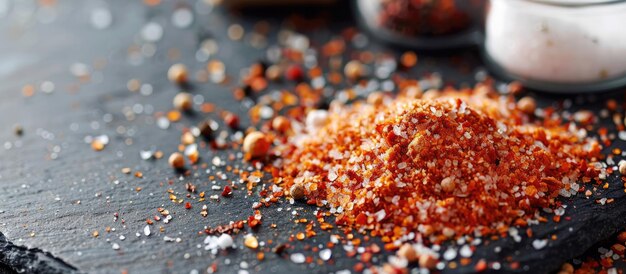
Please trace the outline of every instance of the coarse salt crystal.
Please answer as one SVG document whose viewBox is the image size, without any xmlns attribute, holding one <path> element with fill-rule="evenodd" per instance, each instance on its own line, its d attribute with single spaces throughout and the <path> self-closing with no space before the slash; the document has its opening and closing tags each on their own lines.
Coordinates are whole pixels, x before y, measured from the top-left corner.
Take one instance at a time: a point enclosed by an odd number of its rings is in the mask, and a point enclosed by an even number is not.
<svg viewBox="0 0 626 274">
<path fill-rule="evenodd" d="M 150 226 L 148 225 L 146 225 L 143 230 L 145 236 L 149 236 L 151 233 Z"/>
<path fill-rule="evenodd" d="M 386 216 L 386 213 L 384 209 L 383 209 L 379 210 L 379 211 L 375 213 L 377 221 L 379 222 L 383 220 Z"/>
<path fill-rule="evenodd" d="M 448 248 L 443 254 L 443 259 L 449 261 L 454 260 L 456 258 L 457 254 L 457 250 L 453 248 Z"/>
<path fill-rule="evenodd" d="M 332 251 L 329 249 L 324 249 L 319 252 L 319 256 L 322 260 L 327 261 L 331 258 L 332 255 Z"/>
<path fill-rule="evenodd" d="M 532 243 L 533 247 L 538 250 L 539 250 L 543 248 L 547 245 L 548 241 L 547 239 L 535 239 Z"/>
<path fill-rule="evenodd" d="M 218 238 L 217 239 L 216 244 L 222 249 L 226 249 L 232 247 L 234 242 L 231 236 L 227 234 L 223 234 Z"/>
<path fill-rule="evenodd" d="M 338 175 L 335 170 L 331 170 L 331 172 L 330 170 L 327 176 L 328 180 L 332 182 L 336 180 L 338 177 Z"/>
<path fill-rule="evenodd" d="M 290 257 L 291 261 L 298 264 L 304 263 L 306 261 L 306 257 L 301 253 L 293 253 L 295 254 L 291 254 Z"/>
<path fill-rule="evenodd" d="M 472 256 L 473 254 L 473 252 L 469 245 L 464 245 L 459 251 L 460 255 L 463 257 L 468 258 Z"/>
</svg>

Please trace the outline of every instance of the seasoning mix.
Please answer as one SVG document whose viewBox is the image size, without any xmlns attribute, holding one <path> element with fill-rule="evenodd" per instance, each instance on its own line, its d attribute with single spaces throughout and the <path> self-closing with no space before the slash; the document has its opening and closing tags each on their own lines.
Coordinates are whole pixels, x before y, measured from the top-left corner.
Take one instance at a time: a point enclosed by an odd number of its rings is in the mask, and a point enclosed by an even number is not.
<svg viewBox="0 0 626 274">
<path fill-rule="evenodd" d="M 437 243 L 455 236 L 470 235 L 480 236 L 507 232 L 510 225 L 522 225 L 539 221 L 538 208 L 558 208 L 557 196 L 574 196 L 581 188 L 579 183 L 597 182 L 599 171 L 597 163 L 601 146 L 597 141 L 570 129 L 571 124 L 561 124 L 558 119 L 549 119 L 539 122 L 516 105 L 514 99 L 499 96 L 484 85 L 475 89 L 438 91 L 431 91 L 425 95 L 410 93 L 415 87 L 409 87 L 397 98 L 387 97 L 375 104 L 362 102 L 351 105 L 332 105 L 322 122 L 310 123 L 308 117 L 301 133 L 293 137 L 288 144 L 278 148 L 284 160 L 275 182 L 288 187 L 300 185 L 304 188 L 308 203 L 329 208 L 336 216 L 337 223 L 371 231 L 372 236 L 383 236 L 396 241 L 411 232 L 419 233 L 423 237 Z"/>
<path fill-rule="evenodd" d="M 570 111 L 571 100 L 548 106 L 542 105 L 517 82 L 505 84 L 495 82 L 480 71 L 475 75 L 477 84 L 454 88 L 435 72 L 416 78 L 405 72 L 421 65 L 422 57 L 410 51 L 399 54 L 369 51 L 367 36 L 350 27 L 326 41 L 315 41 L 292 29 L 279 29 L 276 44 L 268 44 L 270 23 L 262 21 L 249 30 L 236 22 L 227 27 L 227 38 L 263 51 L 264 57 L 234 74 L 220 58 L 218 42 L 211 37 L 200 42 L 195 57 L 200 64 L 181 63 L 178 49 L 168 49 L 169 70 L 163 73 L 177 93 L 168 95 L 166 110 L 138 103 L 122 110 L 125 123 L 116 124 L 116 139 L 101 134 L 85 137 L 86 147 L 97 153 L 107 153 L 120 142 L 130 147 L 139 128 L 133 126 L 140 121 L 164 131 L 175 132 L 174 145 L 141 149 L 139 156 L 148 166 L 165 167 L 165 171 L 117 166 L 110 174 L 113 189 L 125 179 L 124 185 L 151 176 L 144 184 L 131 187 L 132 195 L 149 192 L 141 189 L 153 187 L 141 203 L 152 208 L 131 217 L 123 207 L 113 214 L 113 222 L 120 225 L 120 235 L 109 237 L 115 228 L 90 228 L 87 236 L 96 241 L 104 239 L 120 255 L 131 243 L 153 241 L 170 243 L 191 242 L 202 261 L 209 257 L 205 273 L 217 273 L 220 266 L 235 263 L 242 274 L 252 270 L 252 261 L 302 264 L 310 268 L 328 266 L 344 258 L 355 258 L 356 264 L 336 273 L 427 273 L 464 267 L 479 272 L 489 270 L 523 271 L 524 267 L 512 257 L 498 255 L 503 247 L 490 245 L 499 239 L 511 239 L 515 244 L 525 240 L 534 251 L 547 248 L 556 237 L 535 237 L 534 231 L 556 223 L 572 221 L 566 201 L 571 197 L 591 200 L 590 206 L 602 207 L 616 201 L 601 192 L 609 187 L 606 177 L 626 175 L 625 153 L 618 148 L 606 152 L 614 140 L 626 141 L 624 105 L 610 99 L 599 116 L 589 110 Z M 429 1 L 383 0 L 375 1 L 381 8 L 380 24 L 406 34 L 437 35 L 463 31 L 469 18 L 459 9 L 464 1 L 435 0 Z M 216 105 L 200 86 L 201 82 L 231 90 L 238 106 Z M 141 55 L 163 36 L 162 26 L 155 20 L 142 29 Z M 156 87 L 133 78 L 127 82 L 128 91 L 149 97 Z M 168 224 L 184 218 L 198 218 L 199 227 L 188 226 L 174 235 Z M 184 6 L 171 21 L 180 28 L 191 25 L 190 11 Z M 623 256 L 625 235 L 620 235 L 619 244 L 602 253 L 603 259 Z M 89 79 L 89 71 L 83 63 L 72 68 L 77 79 Z M 137 242 L 125 241 L 127 231 L 136 227 Z M 281 213 L 279 222 L 269 221 L 266 215 L 269 210 Z M 612 128 L 597 127 L 599 118 L 613 120 Z M 563 264 L 561 273 L 574 273 L 573 265 Z M 145 57 L 132 58 L 136 52 L 130 49 L 128 61 L 139 62 Z M 489 249 L 490 259 L 475 251 L 480 248 Z M 33 86 L 23 88 L 24 96 L 33 96 Z M 234 255 L 241 260 L 220 259 L 225 255 Z M 574 265 L 593 268 L 592 261 Z M 283 25 L 298 29 L 298 23 L 290 22 Z M 106 114 L 106 120 L 112 122 L 117 116 Z M 217 225 L 210 221 L 229 219 Z M 130 157 L 118 150 L 119 158 Z M 606 262 L 602 268 L 615 269 Z M 21 126 L 14 134 L 22 136 Z"/>
<path fill-rule="evenodd" d="M 204 229 L 206 249 L 214 253 L 232 248 L 244 232 L 243 246 L 256 251 L 272 240 L 259 237 L 253 232 L 264 225 L 263 212 L 274 205 L 306 203 L 315 208 L 316 221 L 294 217 L 296 223 L 307 223 L 305 232 L 295 232 L 291 239 L 299 241 L 316 237 L 320 231 L 342 230 L 346 238 L 332 234 L 330 245 L 343 243 L 347 256 L 354 256 L 353 248 L 361 248 L 360 262 L 352 269 L 357 272 L 405 273 L 411 266 L 430 271 L 452 268 L 471 265 L 476 271 L 505 269 L 516 270 L 521 265 L 510 260 L 488 262 L 483 258 L 473 258 L 474 250 L 485 241 L 500 237 L 510 237 L 519 242 L 523 233 L 532 238 L 534 226 L 549 222 L 560 222 L 567 210 L 562 198 L 580 195 L 592 197 L 605 178 L 619 167 L 608 168 L 601 150 L 610 144 L 605 131 L 599 131 L 600 138 L 590 136 L 588 131 L 596 119 L 592 112 L 561 113 L 552 107 L 540 108 L 531 96 L 520 97 L 524 87 L 515 82 L 498 89 L 488 77 L 474 86 L 458 89 L 443 86 L 437 77 L 415 79 L 394 73 L 401 68 L 417 66 L 418 56 L 412 52 L 403 53 L 399 59 L 383 55 L 375 57 L 366 54 L 344 61 L 339 57 L 346 52 L 346 38 L 333 39 L 322 45 L 319 55 L 312 51 L 307 37 L 296 32 L 285 32 L 282 44 L 268 51 L 269 61 L 257 62 L 242 70 L 238 86 L 233 91 L 233 96 L 249 109 L 247 119 L 241 119 L 235 113 L 209 103 L 195 104 L 185 91 L 175 96 L 173 117 L 168 113 L 168 120 L 175 123 L 180 117 L 179 110 L 217 115 L 222 121 L 207 118 L 198 125 L 183 129 L 179 151 L 170 156 L 169 165 L 189 177 L 194 169 L 206 167 L 199 157 L 204 147 L 213 150 L 233 149 L 241 152 L 237 155 L 231 154 L 226 161 L 216 156 L 211 161 L 214 167 L 226 167 L 227 172 L 208 176 L 218 194 L 198 193 L 200 201 L 238 198 L 242 193 L 259 200 L 251 206 L 254 213 L 247 218 Z M 312 262 L 313 258 L 294 250 L 285 255 L 288 244 L 279 244 L 271 249 L 277 256 L 288 257 L 293 264 Z M 213 59 L 207 73 L 220 75 L 216 82 L 221 84 L 225 76 L 223 64 Z M 382 250 L 396 253 L 382 262 L 372 263 L 371 257 Z M 172 202 L 184 204 L 186 210 L 192 209 L 193 205 L 168 190 Z M 532 239 L 532 247 L 537 250 L 545 248 L 550 239 Z M 319 260 L 328 261 L 332 253 L 330 248 L 319 251 Z M 215 185 L 215 178 L 239 178 L 223 186 Z M 172 220 L 167 210 L 160 209 L 161 216 L 153 220 Z M 379 239 L 385 246 L 368 245 L 367 239 Z M 268 86 L 293 86 L 267 93 Z M 601 198 L 597 204 L 613 203 L 613 199 Z M 196 194 L 196 185 L 190 185 L 186 190 Z M 267 253 L 259 251 L 256 258 L 263 260 Z M 203 204 L 201 216 L 210 215 Z M 354 233 L 365 235 L 365 240 L 355 238 Z M 324 66 L 317 60 L 329 60 Z M 240 120 L 250 120 L 247 126 Z M 220 123 L 230 130 L 220 129 Z M 381 85 L 370 85 L 379 80 Z"/>
</svg>

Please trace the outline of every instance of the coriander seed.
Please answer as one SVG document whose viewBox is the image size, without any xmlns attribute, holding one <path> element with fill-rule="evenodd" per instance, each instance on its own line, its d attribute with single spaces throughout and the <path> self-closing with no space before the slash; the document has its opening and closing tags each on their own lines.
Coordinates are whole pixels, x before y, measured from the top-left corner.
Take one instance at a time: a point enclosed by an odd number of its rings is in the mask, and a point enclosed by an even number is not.
<svg viewBox="0 0 626 274">
<path fill-rule="evenodd" d="M 292 186 L 290 189 L 290 194 L 293 199 L 298 200 L 302 199 L 305 197 L 305 193 L 304 188 L 302 184 L 297 183 L 293 185 Z"/>
<path fill-rule="evenodd" d="M 243 151 L 251 157 L 253 158 L 257 158 L 265 156 L 269 150 L 270 144 L 267 139 L 265 134 L 257 131 L 255 131 L 248 134 L 245 138 L 243 142 Z"/>
<path fill-rule="evenodd" d="M 283 116 L 276 116 L 272 121 L 272 128 L 278 132 L 283 133 L 287 132 L 291 127 L 291 125 L 290 120 Z"/>
<path fill-rule="evenodd" d="M 173 102 L 174 107 L 179 110 L 188 111 L 192 109 L 193 105 L 193 99 L 191 94 L 186 92 L 180 92 L 174 97 Z"/>
<path fill-rule="evenodd" d="M 186 83 L 187 81 L 188 73 L 187 68 L 185 65 L 178 63 L 180 64 L 175 64 L 170 67 L 167 73 L 167 76 L 169 80 L 173 83 L 180 84 Z"/>
<path fill-rule="evenodd" d="M 522 97 L 517 103 L 517 108 L 523 112 L 527 114 L 532 115 L 534 112 L 536 108 L 536 104 L 535 100 L 531 97 Z"/>
<path fill-rule="evenodd" d="M 182 154 L 178 152 L 175 152 L 171 154 L 168 160 L 169 165 L 174 168 L 177 169 L 181 169 L 184 167 L 185 163 L 185 162 L 184 158 Z"/>
<path fill-rule="evenodd" d="M 404 243 L 399 249 L 396 253 L 398 257 L 406 259 L 409 262 L 414 262 L 418 260 L 418 255 L 415 249 L 411 244 L 407 243 Z"/>
</svg>

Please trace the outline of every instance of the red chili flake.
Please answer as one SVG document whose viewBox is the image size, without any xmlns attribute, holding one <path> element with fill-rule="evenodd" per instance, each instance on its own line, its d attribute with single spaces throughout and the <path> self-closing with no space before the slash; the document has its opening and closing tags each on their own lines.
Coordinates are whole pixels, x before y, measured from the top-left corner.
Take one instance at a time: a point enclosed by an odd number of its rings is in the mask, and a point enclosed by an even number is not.
<svg viewBox="0 0 626 274">
<path fill-rule="evenodd" d="M 476 272 L 481 272 L 486 270 L 487 268 L 487 262 L 483 259 L 482 259 L 478 261 L 474 268 Z"/>
<path fill-rule="evenodd" d="M 249 216 L 248 219 L 248 225 L 250 228 L 254 228 L 258 227 L 261 223 L 262 222 L 254 217 L 256 216 Z"/>
<path fill-rule="evenodd" d="M 372 253 L 368 252 L 366 252 L 361 255 L 361 261 L 367 263 L 371 261 L 372 257 Z"/>
<path fill-rule="evenodd" d="M 239 118 L 236 114 L 229 112 L 227 112 L 224 117 L 224 121 L 228 127 L 235 129 L 239 127 Z"/>
<path fill-rule="evenodd" d="M 614 244 L 611 248 L 614 252 L 622 256 L 624 255 L 626 248 L 623 244 Z"/>
<path fill-rule="evenodd" d="M 355 264 L 353 268 L 357 273 L 361 273 L 364 270 L 365 266 L 363 263 L 359 263 Z"/>
<path fill-rule="evenodd" d="M 186 202 L 185 205 L 185 209 L 191 209 L 192 207 L 191 203 L 190 202 Z"/>
<path fill-rule="evenodd" d="M 210 273 L 216 273 L 218 269 L 217 265 L 218 267 L 217 263 L 213 262 L 215 263 L 213 263 L 210 265 L 208 270 L 206 270 Z"/>
<path fill-rule="evenodd" d="M 232 195 L 232 190 L 230 186 L 228 185 L 226 185 L 223 190 L 221 194 L 224 197 L 228 197 Z"/>
<path fill-rule="evenodd" d="M 286 69 L 285 75 L 286 79 L 290 80 L 291 81 L 301 81 L 303 78 L 304 74 L 302 69 L 299 65 L 293 64 Z"/>
</svg>

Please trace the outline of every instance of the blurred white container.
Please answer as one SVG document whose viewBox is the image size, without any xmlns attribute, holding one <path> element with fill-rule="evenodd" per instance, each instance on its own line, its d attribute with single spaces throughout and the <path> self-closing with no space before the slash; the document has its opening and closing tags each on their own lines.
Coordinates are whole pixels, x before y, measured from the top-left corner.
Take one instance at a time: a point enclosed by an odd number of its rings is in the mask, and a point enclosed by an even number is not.
<svg viewBox="0 0 626 274">
<path fill-rule="evenodd" d="M 484 49 L 487 61 L 496 73 L 507 78 L 521 81 L 526 87 L 558 92 L 581 92 L 612 89 L 626 84 L 626 1 L 588 0 L 491 0 L 486 17 Z"/>
</svg>

